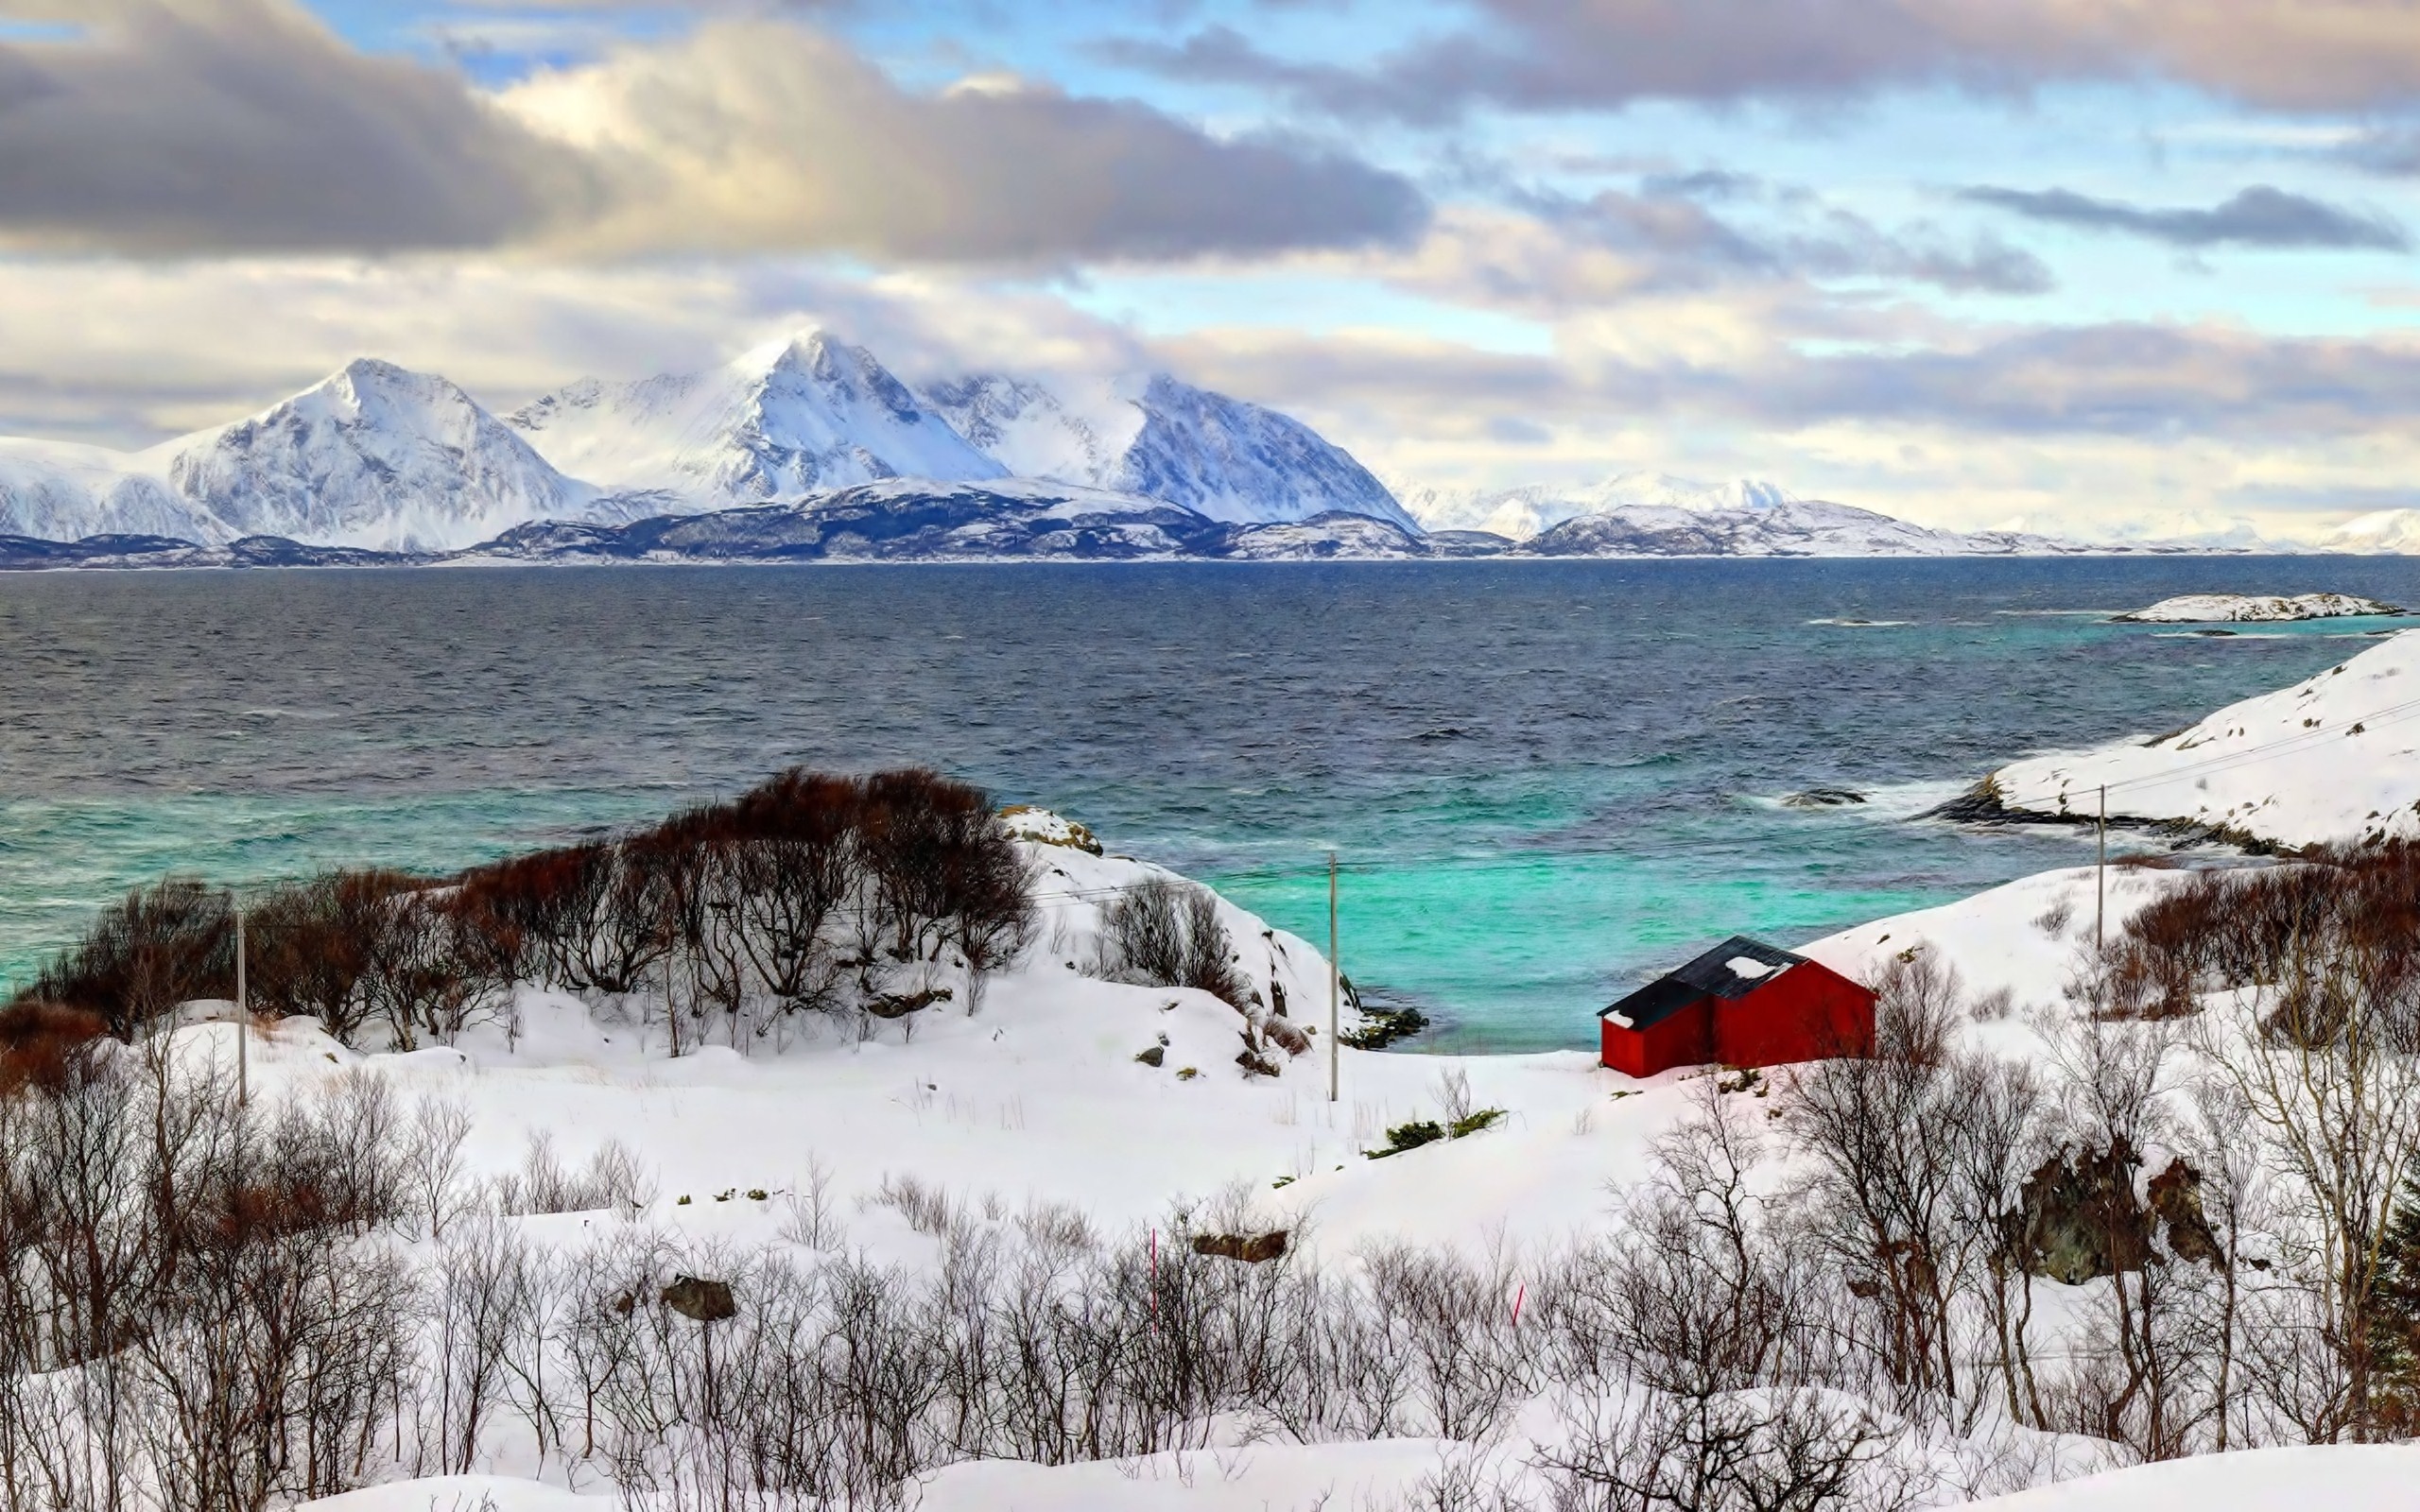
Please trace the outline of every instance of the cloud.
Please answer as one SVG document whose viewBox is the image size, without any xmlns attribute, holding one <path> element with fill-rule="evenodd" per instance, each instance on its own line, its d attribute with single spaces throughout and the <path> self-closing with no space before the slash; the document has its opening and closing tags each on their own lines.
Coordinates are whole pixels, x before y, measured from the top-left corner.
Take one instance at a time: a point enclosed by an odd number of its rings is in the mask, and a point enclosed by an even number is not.
<svg viewBox="0 0 2420 1512">
<path fill-rule="evenodd" d="M 40 258 L 0 263 L 0 436 L 43 436 L 132 448 L 255 411 L 365 354 L 449 376 L 492 406 L 507 408 L 584 374 L 621 379 L 703 369 L 781 334 L 824 325 L 870 346 L 911 381 L 970 369 L 1098 374 L 1150 368 L 1154 360 L 1129 330 L 1081 311 L 1049 290 L 948 273 L 899 272 L 865 277 L 779 259 L 670 260 L 555 265 L 516 258 L 446 256 L 368 260 L 324 257 L 182 262 Z"/>
<path fill-rule="evenodd" d="M 1959 293 L 2031 297 L 2053 286 L 2051 272 L 2037 257 L 1993 236 L 1958 240 L 1927 224 L 1887 230 L 1807 195 L 1776 195 L 1777 214 L 1754 222 L 1719 213 L 1695 198 L 1672 194 L 1607 191 L 1582 198 L 1516 193 L 1514 206 L 1446 205 L 1416 246 L 1322 261 L 1433 298 L 1559 322 L 1589 310 L 1639 301 L 1762 287 L 1799 291 L 1814 301 L 1814 285 L 1848 284 L 1921 284 Z"/>
<path fill-rule="evenodd" d="M 1321 146 L 1277 134 L 1219 139 L 1138 102 L 1082 98 L 1020 80 L 980 80 L 930 94 L 905 90 L 834 39 L 794 26 L 742 22 L 710 26 L 674 45 L 627 48 L 597 63 L 543 74 L 507 92 L 503 103 L 533 129 L 579 145 L 614 184 L 614 208 L 581 233 L 594 244 L 643 250 L 666 243 L 736 250 L 814 246 L 879 258 L 1034 263 L 1071 258 L 1150 261 L 1409 240 L 1426 220 L 1427 201 L 1408 180 Z"/>
<path fill-rule="evenodd" d="M 1176 45 L 1129 39 L 1108 49 L 1115 60 L 1172 75 L 1272 89 L 1333 112 L 1441 122 L 1479 102 L 1518 110 L 1616 109 L 1643 99 L 1834 101 L 1894 88 L 1947 87 L 2006 94 L 2058 81 L 2161 78 L 2280 111 L 2391 107 L 2420 96 L 2420 10 L 2382 0 L 2200 0 L 2159 6 L 2136 0 L 1471 0 L 1479 21 L 1464 31 L 1421 41 L 1359 68 L 1275 57 L 1232 27 L 1208 26 Z"/>
<path fill-rule="evenodd" d="M 2264 185 L 2246 188 L 2212 209 L 2154 209 L 2089 197 L 2064 189 L 2031 191 L 1983 186 L 1960 191 L 1960 198 L 2042 222 L 2125 233 L 2191 249 L 2231 245 L 2249 248 L 2411 250 L 2410 237 L 2399 224 L 2380 215 L 2347 210 Z"/>
<path fill-rule="evenodd" d="M 0 19 L 69 24 L 64 36 L 0 37 L 0 246 L 158 255 L 507 248 L 581 257 L 774 250 L 895 260 L 1059 266 L 1091 260 L 1150 262 L 1401 241 L 1421 230 L 1428 204 L 1412 183 L 1333 148 L 1285 136 L 1219 137 L 1138 102 L 1083 98 L 1016 81 L 969 82 L 929 94 L 904 89 L 837 40 L 786 20 L 717 20 L 667 43 L 634 43 L 489 95 L 447 69 L 354 51 L 289 0 L 0 0 Z"/>
<path fill-rule="evenodd" d="M 578 160 L 516 125 L 449 74 L 409 61 L 357 54 L 285 0 L 0 0 L 0 19 L 73 23 L 78 31 L 61 40 L 0 41 L 0 239 L 22 246 L 155 253 L 206 250 L 356 249 L 381 250 L 491 245 L 527 233 L 579 206 L 589 190 Z"/>
</svg>

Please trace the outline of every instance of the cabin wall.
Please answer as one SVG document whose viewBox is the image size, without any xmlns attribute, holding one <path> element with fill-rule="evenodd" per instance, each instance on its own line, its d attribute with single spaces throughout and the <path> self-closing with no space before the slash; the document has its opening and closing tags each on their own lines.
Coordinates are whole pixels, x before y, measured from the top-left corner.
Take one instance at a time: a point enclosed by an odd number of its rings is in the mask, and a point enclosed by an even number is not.
<svg viewBox="0 0 2420 1512">
<path fill-rule="evenodd" d="M 1702 998 L 1643 1030 L 1625 1029 L 1608 1017 L 1600 1018 L 1601 1061 L 1605 1066 L 1633 1076 L 1646 1077 L 1675 1067 L 1708 1063 L 1714 1057 L 1711 1000 Z"/>
<path fill-rule="evenodd" d="M 1817 963 L 1796 965 L 1771 983 L 1727 1004 L 1714 1017 L 1714 1054 L 1724 1065 L 1760 1067 L 1870 1054 L 1875 1033 L 1875 1005 L 1872 993 Z"/>
</svg>

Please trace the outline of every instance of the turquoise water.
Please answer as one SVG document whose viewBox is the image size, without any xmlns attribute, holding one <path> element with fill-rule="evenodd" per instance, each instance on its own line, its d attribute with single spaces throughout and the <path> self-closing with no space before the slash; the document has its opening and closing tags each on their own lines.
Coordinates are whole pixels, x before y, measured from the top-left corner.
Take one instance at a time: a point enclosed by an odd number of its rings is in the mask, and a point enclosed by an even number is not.
<svg viewBox="0 0 2420 1512">
<path fill-rule="evenodd" d="M 248 884 L 348 863 L 446 870 L 513 849 L 630 824 L 800 761 L 846 769 L 920 761 L 1084 818 L 1114 847 L 1199 874 L 1290 930 L 1325 937 L 1324 850 L 1344 856 L 1344 957 L 1357 981 L 1417 1000 L 1442 1022 L 1436 1043 L 1505 1049 L 1586 1042 L 1595 1008 L 1658 966 L 1738 930 L 1789 943 L 1879 914 L 1940 902 L 2089 853 L 2073 833 L 1982 833 L 1912 817 L 2014 754 L 2158 732 L 2358 652 L 2366 625 L 2324 625 L 2217 641 L 2103 623 L 2104 612 L 2187 591 L 2345 591 L 2420 600 L 2420 564 L 2391 560 L 1614 563 L 45 575 L 0 579 L 0 977 L 18 981 L 119 889 L 171 869 Z M 1866 792 L 1863 807 L 1798 811 L 1777 800 L 1810 785 Z"/>
</svg>

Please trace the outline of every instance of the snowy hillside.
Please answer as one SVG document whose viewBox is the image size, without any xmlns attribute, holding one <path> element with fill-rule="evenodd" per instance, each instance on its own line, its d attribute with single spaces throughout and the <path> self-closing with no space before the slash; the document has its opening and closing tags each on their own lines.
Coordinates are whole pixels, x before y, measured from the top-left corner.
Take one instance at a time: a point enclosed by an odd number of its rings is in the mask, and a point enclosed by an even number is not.
<svg viewBox="0 0 2420 1512">
<path fill-rule="evenodd" d="M 1152 378 L 1136 403 L 1144 417 L 1142 428 L 1116 465 L 1111 480 L 1120 489 L 1183 505 L 1215 519 L 1237 523 L 1288 523 L 1336 511 L 1366 515 L 1415 533 L 1420 527 L 1396 503 L 1386 488 L 1348 455 L 1297 421 L 1269 409 L 1203 390 L 1161 374 Z"/>
<path fill-rule="evenodd" d="M 658 512 L 695 512 L 738 505 L 781 502 L 890 478 L 908 477 L 948 482 L 1002 478 L 1010 471 L 982 454 L 916 399 L 870 352 L 817 332 L 758 348 L 718 369 L 616 385 L 585 379 L 514 412 L 509 421 L 557 467 L 614 492 L 660 492 Z"/>
<path fill-rule="evenodd" d="M 1754 509 L 1780 502 L 1790 497 L 1776 485 L 1750 478 L 1712 485 L 1662 472 L 1630 471 L 1586 485 L 1532 484 L 1505 490 L 1444 490 L 1408 488 L 1402 492 L 1408 507 L 1429 530 L 1478 529 L 1522 541 L 1575 518 L 1643 508 L 1669 508 L 1694 512 Z"/>
<path fill-rule="evenodd" d="M 504 424 L 447 380 L 366 359 L 249 420 L 165 443 L 137 459 L 164 472 L 180 494 L 238 535 L 269 535 L 316 543 L 405 551 L 464 546 L 526 520 L 576 516 L 596 491 L 559 473 Z"/>
<path fill-rule="evenodd" d="M 1368 516 L 1416 535 L 1420 527 L 1380 482 L 1350 455 L 1299 421 L 1270 409 L 1201 389 L 1162 372 L 1141 381 L 1082 386 L 1063 393 L 1030 381 L 981 374 L 930 386 L 927 400 L 971 440 L 1017 474 L 1159 498 L 1228 524 L 1288 524 L 1335 512 Z"/>
<path fill-rule="evenodd" d="M 1657 472 L 1626 472 L 1582 488 L 1537 485 L 1503 490 L 1407 490 L 1415 513 L 1431 532 L 1482 531 L 1517 541 L 1524 555 L 1564 557 L 1744 556 L 1749 557 L 1880 557 L 2052 554 L 2082 549 L 2047 538 L 2006 532 L 1955 532 L 1921 526 L 1871 510 L 1796 496 L 1774 484 L 1751 478 L 1712 485 Z"/>
<path fill-rule="evenodd" d="M 2380 601 L 2342 593 L 2325 593 L 2291 596 L 2266 596 L 2229 594 L 2190 594 L 2168 598 L 2146 608 L 2113 616 L 2113 622 L 2184 624 L 2230 623 L 2278 623 L 2330 618 L 2401 615 L 2405 610 Z"/>
<path fill-rule="evenodd" d="M 0 438 L 0 533 L 62 542 L 95 535 L 157 535 L 201 542 L 222 541 L 233 534 L 220 522 L 179 495 L 163 475 L 139 468 L 130 456 L 102 448 Z"/>
<path fill-rule="evenodd" d="M 2405 631 L 2293 687 L 2244 700 L 2152 743 L 2031 758 L 2001 767 L 1987 780 L 1988 798 L 2010 811 L 2087 817 L 2095 814 L 2104 783 L 2112 817 L 2180 821 L 2285 847 L 2377 837 L 2420 838 L 2420 633 Z"/>
<path fill-rule="evenodd" d="M 2420 509 L 2399 508 L 2363 514 L 2345 523 L 2321 540 L 2316 551 L 2361 555 L 2409 555 L 2420 552 Z"/>
<path fill-rule="evenodd" d="M 992 374 L 977 374 L 929 385 L 923 395 L 927 405 L 945 418 L 962 437 L 1015 476 L 1105 488 L 1144 424 L 1142 411 L 1105 385 L 1087 396 L 1090 404 L 1077 404 L 1038 382 Z"/>
<path fill-rule="evenodd" d="M 2075 549 L 2043 538 L 1997 533 L 1975 534 L 1935 530 L 1861 508 L 1780 494 L 1756 493 L 1734 502 L 1632 505 L 1603 512 L 1580 515 L 1540 532 L 1523 544 L 1524 553 L 1542 556 L 1626 557 L 1697 556 L 1753 557 L 1921 557 L 2053 554 Z"/>
</svg>

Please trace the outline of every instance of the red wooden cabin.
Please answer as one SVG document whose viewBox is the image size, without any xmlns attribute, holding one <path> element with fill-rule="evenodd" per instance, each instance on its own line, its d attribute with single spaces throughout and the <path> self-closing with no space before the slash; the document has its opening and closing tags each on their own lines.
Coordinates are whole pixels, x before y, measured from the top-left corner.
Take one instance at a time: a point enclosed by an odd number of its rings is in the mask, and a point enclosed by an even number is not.
<svg viewBox="0 0 2420 1512">
<path fill-rule="evenodd" d="M 1870 1053 L 1874 1038 L 1876 998 L 1870 990 L 1810 960 L 1737 936 L 1609 1006 L 1600 1013 L 1602 1064 L 1639 1078 L 1679 1066 L 1718 1063 L 1739 1067 L 1760 1067 Z"/>
</svg>

